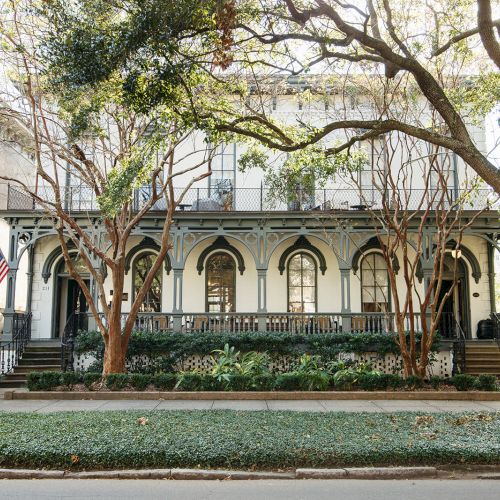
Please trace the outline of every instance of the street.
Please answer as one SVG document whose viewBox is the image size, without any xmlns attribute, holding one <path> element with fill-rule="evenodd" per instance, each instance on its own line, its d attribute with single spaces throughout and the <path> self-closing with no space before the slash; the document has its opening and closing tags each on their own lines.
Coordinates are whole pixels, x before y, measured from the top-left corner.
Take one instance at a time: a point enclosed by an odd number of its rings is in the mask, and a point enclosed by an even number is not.
<svg viewBox="0 0 500 500">
<path fill-rule="evenodd" d="M 468 500 L 472 498 L 481 498 L 481 500 L 498 500 L 500 496 L 500 481 L 490 480 L 402 480 L 395 481 L 349 480 L 302 480 L 216 481 L 90 480 L 2 480 L 0 484 L 0 499 L 112 499 L 116 498 L 121 500 L 134 499 L 202 500 L 215 499 L 219 500 L 230 499 L 246 500 L 255 499 L 292 500 L 306 499 L 379 500 L 418 500 L 424 499 L 455 500 Z"/>
</svg>

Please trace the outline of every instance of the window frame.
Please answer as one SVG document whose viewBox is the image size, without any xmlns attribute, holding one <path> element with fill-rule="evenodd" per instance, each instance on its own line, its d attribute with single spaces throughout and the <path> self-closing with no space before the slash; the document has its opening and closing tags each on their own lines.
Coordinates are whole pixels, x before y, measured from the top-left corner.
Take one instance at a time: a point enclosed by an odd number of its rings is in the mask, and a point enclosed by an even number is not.
<svg viewBox="0 0 500 500">
<path fill-rule="evenodd" d="M 364 308 L 363 292 L 364 288 L 363 269 L 363 264 L 366 258 L 375 255 L 379 255 L 383 260 L 385 266 L 385 270 L 387 278 L 387 302 L 386 300 L 387 307 L 387 311 L 374 311 L 370 313 L 390 313 L 392 310 L 391 291 L 391 287 L 389 278 L 388 267 L 382 252 L 374 250 L 362 255 L 359 266 L 360 272 L 360 286 L 361 312 L 365 313 Z M 370 270 L 373 277 L 374 285 L 366 285 L 372 288 L 376 289 L 377 285 L 375 271 L 378 269 L 376 268 Z"/>
<path fill-rule="evenodd" d="M 318 313 L 318 264 L 313 254 L 303 250 L 299 250 L 295 252 L 290 255 L 287 261 L 286 267 L 287 271 L 287 312 L 294 314 L 290 309 L 290 264 L 293 258 L 299 255 L 303 255 L 309 258 L 313 262 L 314 266 L 314 313 Z M 301 292 L 301 299 L 303 298 L 303 274 L 302 259 L 301 261 L 301 282 L 300 286 Z M 302 307 L 303 308 L 304 301 L 301 300 Z M 304 311 L 300 312 L 304 314 Z"/>
</svg>

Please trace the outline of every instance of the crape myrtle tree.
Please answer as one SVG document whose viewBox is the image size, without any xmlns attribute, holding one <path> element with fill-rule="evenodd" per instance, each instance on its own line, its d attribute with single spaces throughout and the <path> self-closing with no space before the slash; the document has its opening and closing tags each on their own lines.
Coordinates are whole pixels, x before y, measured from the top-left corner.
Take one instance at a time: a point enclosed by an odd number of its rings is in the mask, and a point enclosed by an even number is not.
<svg viewBox="0 0 500 500">
<path fill-rule="evenodd" d="M 68 272 L 78 283 L 103 339 L 105 348 L 103 375 L 124 372 L 127 347 L 142 302 L 171 247 L 170 232 L 175 210 L 186 192 L 193 184 L 209 175 L 213 150 L 203 142 L 199 148 L 193 147 L 194 121 L 190 118 L 189 91 L 201 78 L 187 56 L 188 51 L 202 51 L 206 40 L 196 39 L 197 33 L 209 32 L 212 15 L 208 10 L 196 8 L 197 2 L 166 2 L 178 15 L 171 18 L 158 7 L 145 22 L 154 31 L 156 16 L 161 17 L 161 31 L 165 33 L 165 59 L 172 62 L 162 84 L 164 100 L 146 113 L 122 90 L 132 82 L 117 71 L 110 72 L 107 78 L 94 85 L 87 82 L 85 70 L 77 62 L 79 56 L 90 65 L 94 55 L 125 56 L 128 47 L 115 48 L 120 54 L 112 53 L 112 40 L 123 23 L 132 30 L 133 23 L 127 24 L 127 2 L 96 2 L 100 10 L 93 9 L 92 2 L 73 2 L 66 7 L 56 2 L 33 3 L 9 2 L 1 29 L 2 49 L 6 69 L 2 92 L 2 120 L 18 122 L 29 138 L 27 152 L 34 159 L 37 181 L 36 188 L 13 176 L 3 178 L 24 192 L 54 225 Z M 162 210 L 158 254 L 135 295 L 124 325 L 121 320 L 125 269 L 126 246 L 141 220 L 151 209 Z M 70 210 L 75 196 L 87 210 L 87 214 Z M 189 180 L 183 189 L 174 189 L 174 179 L 181 175 Z M 80 35 L 93 46 L 89 54 L 77 40 Z M 107 69 L 103 60 L 93 67 L 94 75 Z M 148 194 L 138 202 L 133 197 L 137 188 Z M 182 57 L 176 53 L 177 47 L 188 44 L 189 49 Z M 113 296 L 107 296 L 104 279 L 111 281 Z M 78 85 L 68 84 L 67 73 L 80 80 Z M 104 41 L 95 34 L 98 29 L 112 37 Z M 88 285 L 82 274 L 90 274 L 95 290 Z M 84 268 L 76 264 L 73 247 Z M 75 58 L 73 67 L 68 61 L 67 53 Z M 79 188 L 67 187 L 67 178 Z M 143 33 L 143 26 L 135 25 L 135 29 Z"/>
</svg>

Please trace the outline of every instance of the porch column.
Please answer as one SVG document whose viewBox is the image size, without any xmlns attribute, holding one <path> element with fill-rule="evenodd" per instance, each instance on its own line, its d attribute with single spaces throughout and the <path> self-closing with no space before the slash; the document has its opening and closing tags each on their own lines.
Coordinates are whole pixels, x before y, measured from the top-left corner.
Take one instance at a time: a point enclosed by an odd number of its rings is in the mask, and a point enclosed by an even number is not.
<svg viewBox="0 0 500 500">
<path fill-rule="evenodd" d="M 18 232 L 12 229 L 11 226 L 9 237 L 8 260 L 9 270 L 6 278 L 7 284 L 6 304 L 4 312 L 4 328 L 2 340 L 7 341 L 11 340 L 14 333 L 15 295 L 16 291 L 16 284 L 18 265 Z"/>
<path fill-rule="evenodd" d="M 342 325 L 342 330 L 345 332 L 351 332 L 351 319 L 350 284 L 350 280 L 351 268 L 340 268 L 341 280 L 341 303 Z"/>
<path fill-rule="evenodd" d="M 183 310 L 182 305 L 183 283 L 183 274 L 184 268 L 173 268 L 173 280 L 174 278 L 173 287 L 173 332 L 180 332 L 182 329 L 182 322 Z"/>
<path fill-rule="evenodd" d="M 258 290 L 258 331 L 267 331 L 267 323 L 266 319 L 267 309 L 267 268 L 263 268 L 261 269 L 257 269 L 258 278 L 257 282 Z"/>
</svg>

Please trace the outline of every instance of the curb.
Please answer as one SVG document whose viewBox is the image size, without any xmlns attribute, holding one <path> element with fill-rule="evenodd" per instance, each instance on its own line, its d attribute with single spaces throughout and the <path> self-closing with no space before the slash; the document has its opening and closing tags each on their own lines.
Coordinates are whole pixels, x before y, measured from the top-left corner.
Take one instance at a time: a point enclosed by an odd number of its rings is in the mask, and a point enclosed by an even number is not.
<svg viewBox="0 0 500 500">
<path fill-rule="evenodd" d="M 475 391 L 467 392 L 418 391 L 412 392 L 393 392 L 375 391 L 371 392 L 353 391 L 319 391 L 315 392 L 301 391 L 261 391 L 227 392 L 212 391 L 200 392 L 161 392 L 157 391 L 145 392 L 132 391 L 128 392 L 88 392 L 14 391 L 4 391 L 4 400 L 445 400 L 468 401 L 500 401 L 500 392 Z"/>
<path fill-rule="evenodd" d="M 210 480 L 272 480 L 331 479 L 373 479 L 378 480 L 401 479 L 429 479 L 441 477 L 444 467 L 423 467 L 376 467 L 327 469 L 299 468 L 294 471 L 287 472 L 215 470 L 207 469 L 162 469 L 128 470 L 78 471 L 15 469 L 0 469 L 0 480 L 5 479 L 127 479 Z M 487 471 L 481 466 L 474 467 L 470 466 L 466 475 L 469 479 L 472 473 L 478 479 L 500 479 L 500 467 L 493 466 Z M 457 471 L 453 466 L 449 466 L 445 469 Z"/>
</svg>

